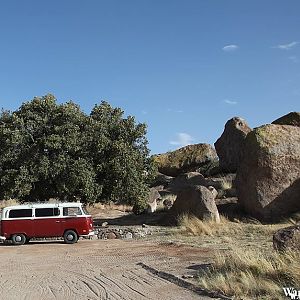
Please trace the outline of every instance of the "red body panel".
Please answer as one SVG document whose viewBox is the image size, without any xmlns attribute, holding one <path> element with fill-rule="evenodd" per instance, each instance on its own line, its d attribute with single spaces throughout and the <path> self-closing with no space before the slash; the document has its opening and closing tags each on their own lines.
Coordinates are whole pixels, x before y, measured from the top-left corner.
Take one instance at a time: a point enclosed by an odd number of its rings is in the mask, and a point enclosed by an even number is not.
<svg viewBox="0 0 300 300">
<path fill-rule="evenodd" d="M 44 237 L 46 232 L 48 237 L 61 236 L 63 235 L 63 233 L 61 225 L 61 218 L 37 218 L 33 220 L 33 235 L 30 237 Z"/>
<path fill-rule="evenodd" d="M 93 229 L 93 222 L 91 216 L 66 216 L 68 217 L 46 218 L 39 218 L 4 220 L 1 221 L 1 236 L 5 236 L 6 238 L 10 238 L 13 234 L 17 233 L 21 233 L 25 234 L 28 238 L 37 237 L 52 237 L 63 236 L 65 231 L 71 229 L 76 231 L 78 235 L 88 235 Z"/>
<path fill-rule="evenodd" d="M 25 235 L 29 237 L 33 236 L 33 220 L 31 219 L 22 220 L 24 219 L 20 220 L 2 220 L 1 223 L 1 235 L 7 237 L 5 238 L 9 238 L 12 234 L 17 233 L 24 233 Z"/>
</svg>

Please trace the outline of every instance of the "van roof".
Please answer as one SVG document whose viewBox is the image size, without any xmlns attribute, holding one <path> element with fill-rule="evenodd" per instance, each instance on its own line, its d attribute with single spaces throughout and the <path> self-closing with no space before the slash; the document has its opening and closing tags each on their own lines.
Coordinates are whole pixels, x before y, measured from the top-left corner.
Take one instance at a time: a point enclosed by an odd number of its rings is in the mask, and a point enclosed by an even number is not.
<svg viewBox="0 0 300 300">
<path fill-rule="evenodd" d="M 67 202 L 63 203 L 29 203 L 20 205 L 10 206 L 3 208 L 3 210 L 12 209 L 23 209 L 40 208 L 45 208 L 64 207 L 71 207 L 69 206 L 76 207 L 81 207 L 82 205 L 82 203 L 74 202 Z"/>
</svg>

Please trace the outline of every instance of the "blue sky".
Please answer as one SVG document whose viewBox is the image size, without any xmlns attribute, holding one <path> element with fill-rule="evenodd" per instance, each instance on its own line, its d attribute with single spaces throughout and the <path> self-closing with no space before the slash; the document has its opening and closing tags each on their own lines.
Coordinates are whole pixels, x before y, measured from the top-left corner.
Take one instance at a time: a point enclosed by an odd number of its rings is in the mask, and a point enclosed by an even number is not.
<svg viewBox="0 0 300 300">
<path fill-rule="evenodd" d="M 221 135 L 226 121 L 233 116 L 242 116 L 252 128 L 267 123 L 291 111 L 300 111 L 300 0 L 235 1 L 215 0 L 118 0 L 98 0 L 80 1 L 74 0 L 28 1 L 2 0 L 0 4 L 0 107 L 12 110 L 17 109 L 22 102 L 49 93 L 54 94 L 60 103 L 72 100 L 80 105 L 88 113 L 96 103 L 104 100 L 123 109 L 126 114 L 134 115 L 138 121 L 147 123 L 149 146 L 153 153 L 160 153 L 177 148 L 188 143 L 213 142 Z"/>
</svg>

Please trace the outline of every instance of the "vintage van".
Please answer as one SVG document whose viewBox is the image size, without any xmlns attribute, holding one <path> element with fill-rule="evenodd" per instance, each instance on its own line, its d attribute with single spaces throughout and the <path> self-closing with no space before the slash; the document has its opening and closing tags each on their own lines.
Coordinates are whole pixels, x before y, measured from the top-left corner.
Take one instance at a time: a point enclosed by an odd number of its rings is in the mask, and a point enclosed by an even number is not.
<svg viewBox="0 0 300 300">
<path fill-rule="evenodd" d="M 81 203 L 63 203 L 49 204 L 27 204 L 2 208 L 1 219 L 0 240 L 11 240 L 14 245 L 22 245 L 27 242 L 32 238 L 39 238 L 60 237 L 64 238 L 65 243 L 70 244 L 76 243 L 80 236 L 87 237 L 94 235 L 93 222 L 92 217 L 86 212 Z"/>
</svg>

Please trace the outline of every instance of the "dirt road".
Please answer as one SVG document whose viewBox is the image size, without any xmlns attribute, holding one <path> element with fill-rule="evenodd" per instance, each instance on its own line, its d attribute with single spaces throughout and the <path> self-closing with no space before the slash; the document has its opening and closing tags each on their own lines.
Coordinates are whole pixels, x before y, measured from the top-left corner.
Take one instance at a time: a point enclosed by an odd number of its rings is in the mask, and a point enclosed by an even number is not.
<svg viewBox="0 0 300 300">
<path fill-rule="evenodd" d="M 80 240 L 77 244 L 69 245 L 58 242 L 33 242 L 23 246 L 8 246 L 0 245 L 1 272 L 0 277 L 0 299 L 28 299 L 32 300 L 53 299 L 62 299 L 66 300 L 81 299 L 151 299 L 155 300 L 176 299 L 212 299 L 206 296 L 202 296 L 182 286 L 172 279 L 172 275 L 179 276 L 196 269 L 199 264 L 207 261 L 209 254 L 205 249 L 193 248 L 169 244 L 158 244 L 153 242 L 116 240 Z M 169 278 L 165 274 L 171 274 Z"/>
</svg>

